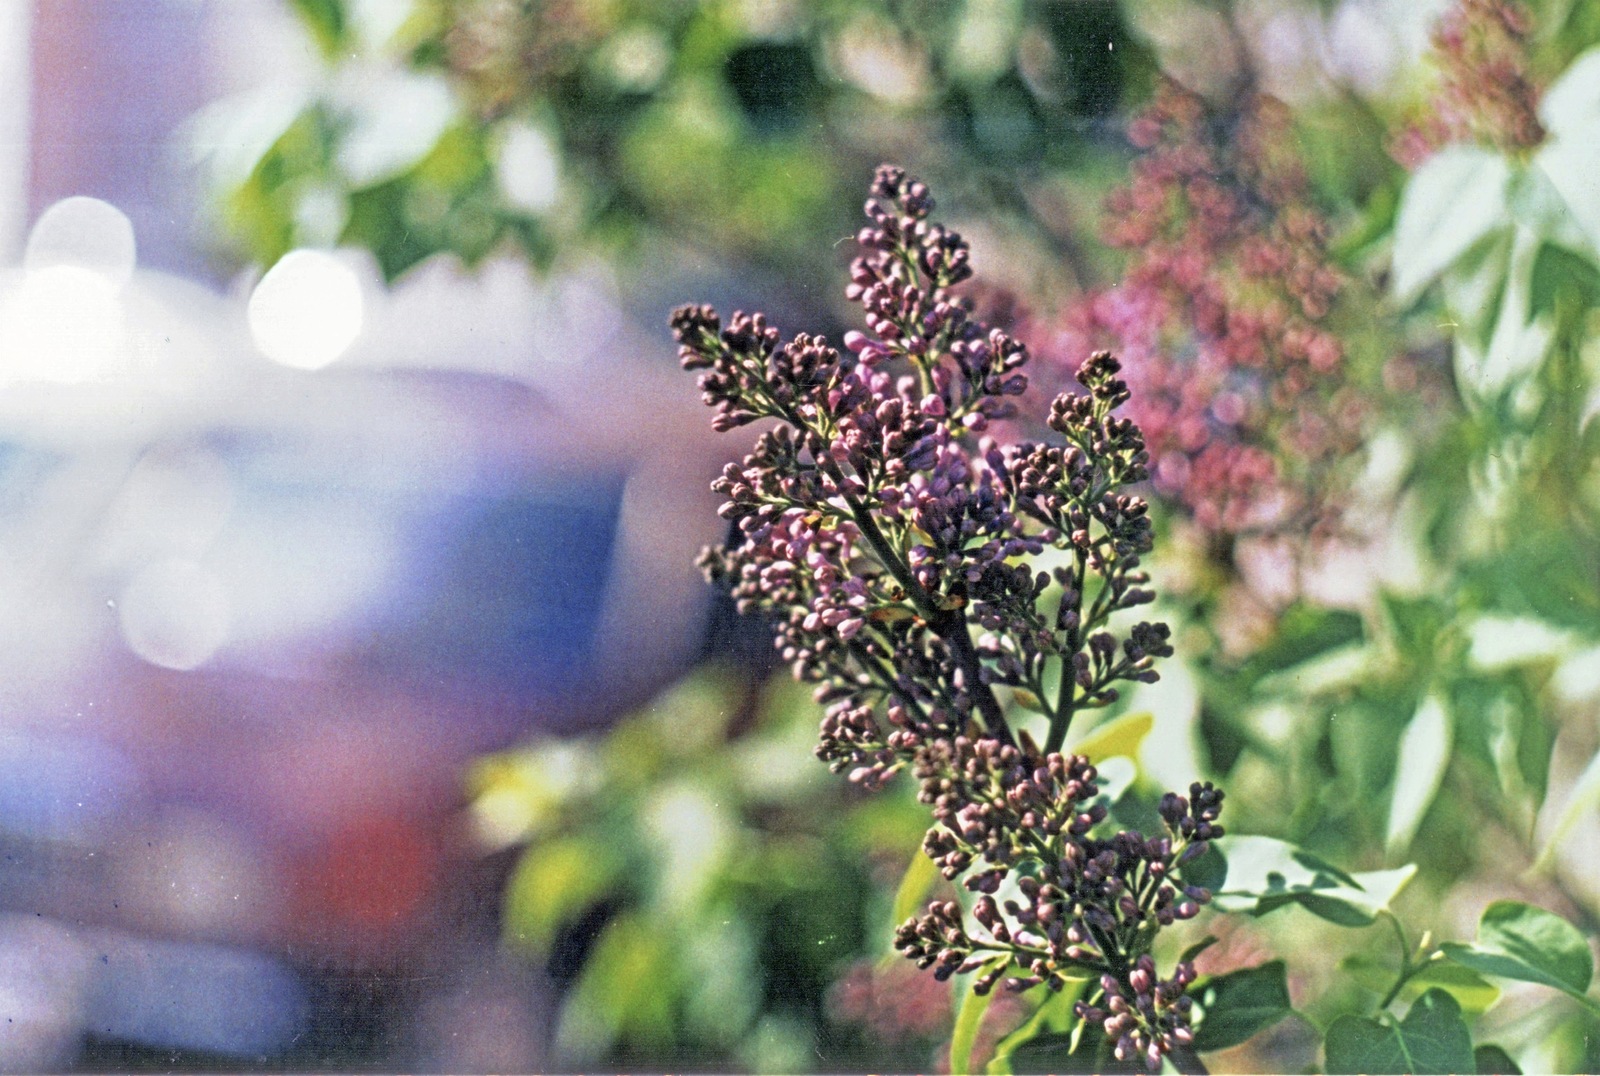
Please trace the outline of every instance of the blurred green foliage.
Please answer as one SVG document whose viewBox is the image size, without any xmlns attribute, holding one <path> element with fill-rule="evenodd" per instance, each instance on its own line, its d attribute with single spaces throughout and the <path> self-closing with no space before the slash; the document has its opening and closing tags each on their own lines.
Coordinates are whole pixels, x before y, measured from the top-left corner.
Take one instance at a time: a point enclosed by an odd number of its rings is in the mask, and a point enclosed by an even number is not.
<svg viewBox="0 0 1600 1076">
<path fill-rule="evenodd" d="M 735 1067 L 758 1071 L 846 1070 L 870 1063 L 858 1030 L 828 1017 L 827 992 L 840 971 L 863 953 L 885 951 L 889 895 L 874 873 L 898 874 L 921 838 L 923 810 L 904 795 L 862 800 L 809 757 L 815 724 L 808 690 L 784 680 L 753 686 L 724 669 L 708 668 L 683 681 L 605 736 L 541 744 L 523 752 L 484 760 L 474 779 L 479 827 L 492 844 L 527 843 L 506 895 L 506 940 L 538 959 L 567 987 L 556 1036 L 562 1059 L 586 1067 Z M 897 1060 L 907 1068 L 926 1064 L 931 1044 L 914 1042 Z"/>
<path fill-rule="evenodd" d="M 420 0 L 411 3 L 299 0 L 295 6 L 326 62 L 320 77 L 288 91 L 281 85 L 217 106 L 204 129 L 228 133 L 210 165 L 222 196 L 223 223 L 251 258 L 268 265 L 294 246 L 348 244 L 371 249 L 390 278 L 431 254 L 450 252 L 472 265 L 495 250 L 511 250 L 544 267 L 559 254 L 596 250 L 616 256 L 652 235 L 781 271 L 814 268 L 816 251 L 854 230 L 859 177 L 887 154 L 1003 200 L 1020 198 L 1021 180 L 1079 166 L 1086 147 L 1103 138 L 1126 89 L 1147 83 L 1153 65 L 1110 0 L 1059 3 L 1036 0 L 831 0 L 816 4 L 613 0 Z"/>
</svg>

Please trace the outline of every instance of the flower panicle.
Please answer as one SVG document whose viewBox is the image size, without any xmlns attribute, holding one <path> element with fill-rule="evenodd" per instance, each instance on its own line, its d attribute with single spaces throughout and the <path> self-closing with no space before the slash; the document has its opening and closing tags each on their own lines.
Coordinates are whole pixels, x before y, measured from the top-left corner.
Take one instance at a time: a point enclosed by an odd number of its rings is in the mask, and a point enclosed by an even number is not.
<svg viewBox="0 0 1600 1076">
<path fill-rule="evenodd" d="M 1128 180 L 1106 200 L 1105 240 L 1130 257 L 1120 285 L 1083 295 L 1045 334 L 1044 369 L 1071 367 L 1083 350 L 1109 346 L 1123 356 L 1133 396 L 1128 411 L 1148 438 L 1154 487 L 1207 534 L 1286 533 L 1338 524 L 1341 488 L 1322 473 L 1329 461 L 1347 458 L 1359 445 L 1366 411 L 1361 397 L 1345 384 L 1345 349 L 1327 321 L 1348 282 L 1327 253 L 1328 227 L 1314 207 L 1285 109 L 1270 97 L 1251 95 L 1219 106 L 1169 82 L 1129 127 L 1129 139 L 1139 152 Z"/>
<path fill-rule="evenodd" d="M 1441 148 L 1458 143 L 1477 144 L 1508 153 L 1523 153 L 1543 144 L 1547 133 L 1537 113 L 1542 90 L 1530 72 L 1529 51 L 1533 25 L 1527 8 L 1516 0 L 1455 0 L 1436 23 L 1431 34 L 1432 53 L 1438 73 L 1438 85 L 1429 106 L 1400 131 L 1390 147 L 1393 157 L 1406 168 L 1415 169 Z"/>
<path fill-rule="evenodd" d="M 1167 625 L 1119 616 L 1155 600 L 1140 560 L 1153 546 L 1148 504 L 1128 488 L 1149 476 L 1150 459 L 1140 426 L 1118 413 L 1132 393 L 1111 353 L 1096 352 L 1078 367 L 1079 392 L 1061 393 L 1048 409 L 1052 443 L 1001 443 L 994 435 L 1027 388 L 1028 347 L 978 319 L 958 288 L 973 275 L 966 240 L 935 220 L 927 185 L 887 164 L 874 175 L 845 295 L 862 309 L 864 329 L 845 334 L 842 349 L 805 333 L 785 341 L 762 314 L 737 312 L 725 321 L 707 305 L 681 306 L 670 319 L 683 367 L 696 373 L 717 430 L 764 422 L 751 451 L 712 483 L 732 528 L 729 542 L 702 552 L 701 567 L 746 612 L 769 619 L 779 653 L 824 707 L 817 757 L 868 789 L 911 770 L 935 821 L 922 847 L 946 876 L 978 894 L 973 935 L 958 904 L 938 902 L 896 937 L 902 952 L 941 977 L 982 966 L 984 990 L 999 982 L 1060 986 L 1071 971 L 1091 966 L 1139 994 L 1131 979 L 1157 928 L 1194 916 L 1208 895 L 1180 882 L 1183 866 L 1217 834 L 1215 791 L 1195 792 L 1161 838 L 1101 833 L 1108 821 L 1093 765 L 1060 749 L 1077 713 L 1115 702 L 1119 683 L 1157 680 L 1156 661 L 1172 653 Z M 1024 708 L 1048 722 L 1044 746 L 1012 726 Z M 1002 881 L 1013 873 L 1031 904 L 995 903 Z M 1135 1043 L 1178 1041 L 1154 1023 L 1126 1031 Z M 1031 561 L 1049 548 L 1063 553 L 1053 571 L 1037 571 Z"/>
</svg>

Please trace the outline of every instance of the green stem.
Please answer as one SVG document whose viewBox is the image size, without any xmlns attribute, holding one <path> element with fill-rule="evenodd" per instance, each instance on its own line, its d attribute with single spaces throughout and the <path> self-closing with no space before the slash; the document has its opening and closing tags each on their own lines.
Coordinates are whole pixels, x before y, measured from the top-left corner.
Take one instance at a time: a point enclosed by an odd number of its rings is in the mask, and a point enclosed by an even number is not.
<svg viewBox="0 0 1600 1076">
<path fill-rule="evenodd" d="M 1086 554 L 1081 548 L 1075 552 L 1075 567 L 1072 584 L 1077 597 L 1070 609 L 1080 622 L 1067 633 L 1067 656 L 1061 659 L 1061 670 L 1056 707 L 1051 716 L 1050 726 L 1044 750 L 1046 754 L 1061 751 L 1072 722 L 1077 699 L 1073 659 L 1080 650 L 1083 633 L 1081 619 L 1087 560 Z"/>
<path fill-rule="evenodd" d="M 990 734 L 1008 744 L 1015 742 L 1000 705 L 990 686 L 983 681 L 981 660 L 972 642 L 965 617 L 960 611 L 940 609 L 929 592 L 919 583 L 878 526 L 869 511 L 854 500 L 846 497 L 855 521 L 868 545 L 883 565 L 905 591 L 934 632 L 946 641 L 956 659 L 969 693 L 979 711 Z"/>
<path fill-rule="evenodd" d="M 1422 965 L 1412 965 L 1410 944 L 1398 917 L 1386 910 L 1382 913 L 1386 916 L 1393 926 L 1400 944 L 1402 960 L 1400 972 L 1395 982 L 1378 1006 L 1378 1012 L 1386 1011 L 1399 995 L 1405 985 Z"/>
</svg>

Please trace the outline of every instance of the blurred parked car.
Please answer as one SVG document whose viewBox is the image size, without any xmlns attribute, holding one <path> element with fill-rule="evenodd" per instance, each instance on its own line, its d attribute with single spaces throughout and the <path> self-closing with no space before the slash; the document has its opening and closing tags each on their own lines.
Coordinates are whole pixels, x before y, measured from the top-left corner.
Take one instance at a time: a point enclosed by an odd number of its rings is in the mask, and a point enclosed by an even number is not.
<svg viewBox="0 0 1600 1076">
<path fill-rule="evenodd" d="M 474 851 L 459 811 L 466 760 L 537 731 L 594 726 L 634 704 L 699 650 L 703 607 L 692 551 L 717 535 L 706 482 L 716 469 L 690 385 L 599 277 L 535 284 L 520 265 L 496 263 L 471 279 L 440 262 L 385 293 L 361 259 L 306 251 L 230 297 L 133 266 L 131 228 L 106 204 L 78 198 L 41 220 L 24 267 L 0 283 L 0 994 L 10 1020 L 0 1028 L 0 1068 L 269 1064 L 327 1066 L 358 1061 L 453 1068 L 537 1065 L 537 990 L 495 957 L 498 867 Z"/>
</svg>

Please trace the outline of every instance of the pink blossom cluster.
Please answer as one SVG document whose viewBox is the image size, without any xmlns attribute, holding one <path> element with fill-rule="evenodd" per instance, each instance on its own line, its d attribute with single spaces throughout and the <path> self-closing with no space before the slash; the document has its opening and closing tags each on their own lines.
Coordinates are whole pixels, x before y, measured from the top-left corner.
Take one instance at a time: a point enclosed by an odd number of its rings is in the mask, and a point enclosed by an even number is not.
<svg viewBox="0 0 1600 1076">
<path fill-rule="evenodd" d="M 1326 320 L 1346 281 L 1327 256 L 1327 224 L 1313 207 L 1282 104 L 1265 96 L 1252 96 L 1220 109 L 1169 81 L 1130 126 L 1130 139 L 1140 151 L 1128 182 L 1107 198 L 1104 239 L 1130 257 L 1122 284 L 1083 295 L 1052 325 L 1025 328 L 1040 344 L 1041 366 L 1069 369 L 1075 357 L 1100 347 L 1117 351 L 1132 395 L 1128 413 L 1145 431 L 1157 490 L 1208 532 L 1233 534 L 1309 528 L 1336 518 L 1338 508 L 1319 472 L 1357 447 L 1364 413 L 1358 394 L 1342 386 L 1346 351 Z"/>
<path fill-rule="evenodd" d="M 1528 51 L 1531 26 L 1528 10 L 1514 0 L 1457 0 L 1436 25 L 1432 34 L 1434 59 L 1439 71 L 1439 86 L 1427 110 L 1407 125 L 1393 142 L 1390 153 L 1404 166 L 1412 170 L 1443 146 L 1462 143 L 1477 144 L 1512 153 L 1531 149 L 1544 141 L 1545 131 L 1536 113 L 1541 91 L 1529 73 Z"/>
</svg>

